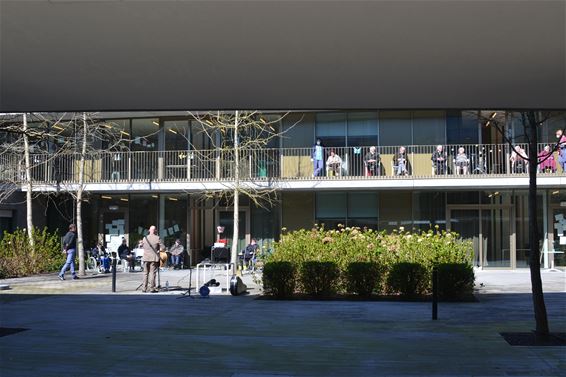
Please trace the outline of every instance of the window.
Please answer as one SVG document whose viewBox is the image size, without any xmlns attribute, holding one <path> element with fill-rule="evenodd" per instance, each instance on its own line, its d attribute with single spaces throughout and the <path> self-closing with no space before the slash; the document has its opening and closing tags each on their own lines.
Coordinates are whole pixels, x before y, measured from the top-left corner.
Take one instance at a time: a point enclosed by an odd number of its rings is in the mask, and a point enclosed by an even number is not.
<svg viewBox="0 0 566 377">
<path fill-rule="evenodd" d="M 375 112 L 357 112 L 353 113 L 348 113 L 348 129 L 347 136 L 348 134 L 347 145 L 350 146 L 373 146 L 377 145 L 378 128 L 377 115 Z"/>
<path fill-rule="evenodd" d="M 383 111 L 379 113 L 379 134 L 380 146 L 406 146 L 412 144 L 412 131 L 411 112 L 407 111 Z"/>
<path fill-rule="evenodd" d="M 316 115 L 316 137 L 321 139 L 323 147 L 344 147 L 346 144 L 346 113 L 320 113 Z"/>
<path fill-rule="evenodd" d="M 445 113 L 441 111 L 417 111 L 413 113 L 413 145 L 444 145 L 446 141 Z"/>
</svg>

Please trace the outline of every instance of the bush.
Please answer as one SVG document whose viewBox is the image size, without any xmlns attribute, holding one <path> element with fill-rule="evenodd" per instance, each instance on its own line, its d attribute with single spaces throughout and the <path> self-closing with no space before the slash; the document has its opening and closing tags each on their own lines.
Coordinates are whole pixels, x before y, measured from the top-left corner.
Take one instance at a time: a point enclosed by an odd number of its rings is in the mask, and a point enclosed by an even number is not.
<svg viewBox="0 0 566 377">
<path fill-rule="evenodd" d="M 440 299 L 447 299 L 451 300 L 456 299 L 461 299 L 471 295 L 473 292 L 474 280 L 475 278 L 473 268 L 470 264 L 464 263 L 444 263 L 438 265 L 438 293 Z"/>
<path fill-rule="evenodd" d="M 57 271 L 61 267 L 64 262 L 65 257 L 61 252 L 60 238 L 59 235 L 49 233 L 45 227 L 43 230 L 34 229 L 33 232 L 35 243 L 35 251 L 33 252 L 29 243 L 29 239 L 25 229 L 18 229 L 12 233 L 4 232 L 2 240 L 0 240 L 0 278 L 19 277 L 32 275 L 40 273 Z"/>
<path fill-rule="evenodd" d="M 279 262 L 271 262 L 264 265 L 263 272 L 263 285 L 266 292 L 267 293 L 279 298 L 286 298 L 291 297 L 295 290 L 296 281 L 295 274 L 295 267 L 292 263 L 284 261 Z"/>
<path fill-rule="evenodd" d="M 311 295 L 322 296 L 330 296 L 336 293 L 338 283 L 338 279 L 340 275 L 337 264 L 333 262 L 327 262 L 309 261 L 304 263 L 301 265 L 300 276 L 300 282 L 304 292 Z"/>
<path fill-rule="evenodd" d="M 428 285 L 427 270 L 422 264 L 405 262 L 399 263 L 393 265 L 389 273 L 387 281 L 388 290 L 393 293 L 398 293 L 406 297 L 414 297 L 425 293 Z"/>
<path fill-rule="evenodd" d="M 379 288 L 380 278 L 380 273 L 378 264 L 374 262 L 353 262 L 348 265 L 345 275 L 347 290 L 363 297 L 369 297 L 375 290 Z"/>
</svg>

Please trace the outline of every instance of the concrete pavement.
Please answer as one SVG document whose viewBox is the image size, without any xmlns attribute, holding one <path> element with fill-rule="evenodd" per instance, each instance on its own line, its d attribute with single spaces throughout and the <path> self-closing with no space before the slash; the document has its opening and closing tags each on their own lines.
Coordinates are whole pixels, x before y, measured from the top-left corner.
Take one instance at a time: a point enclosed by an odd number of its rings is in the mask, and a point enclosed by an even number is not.
<svg viewBox="0 0 566 377">
<path fill-rule="evenodd" d="M 227 294 L 216 295 L 206 299 L 178 298 L 188 286 L 187 271 L 162 271 L 161 282 L 168 281 L 173 290 L 154 294 L 144 294 L 135 290 L 141 281 L 142 273 L 118 273 L 117 293 L 111 293 L 110 275 L 96 275 L 76 281 L 58 281 L 55 274 L 29 278 L 2 280 L 0 284 L 10 284 L 11 290 L 1 292 L 0 322 L 2 327 L 28 329 L 16 334 L 0 337 L 0 373 L 4 376 L 382 376 L 566 376 L 566 351 L 564 347 L 511 347 L 500 337 L 499 332 L 527 332 L 534 328 L 528 271 L 476 271 L 479 302 L 439 304 L 439 321 L 431 321 L 431 303 L 421 302 L 299 301 L 279 301 L 256 299 L 259 291 L 250 274 L 243 276 L 250 288 L 250 295 L 234 297 Z M 552 331 L 566 331 L 566 275 L 562 272 L 542 271 L 546 302 Z"/>
</svg>

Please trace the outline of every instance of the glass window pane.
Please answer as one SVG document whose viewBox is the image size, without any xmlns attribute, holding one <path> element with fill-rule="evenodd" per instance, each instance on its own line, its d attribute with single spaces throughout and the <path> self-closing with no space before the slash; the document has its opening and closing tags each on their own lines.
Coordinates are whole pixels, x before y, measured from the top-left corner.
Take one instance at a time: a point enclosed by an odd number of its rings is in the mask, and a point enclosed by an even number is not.
<svg viewBox="0 0 566 377">
<path fill-rule="evenodd" d="M 347 202 L 346 193 L 316 193 L 316 219 L 329 218 L 345 218 L 346 216 Z"/>
<path fill-rule="evenodd" d="M 413 227 L 420 230 L 426 231 L 438 225 L 440 229 L 446 229 L 446 197 L 445 193 L 439 192 L 415 192 L 413 195 Z"/>
<path fill-rule="evenodd" d="M 175 151 L 180 150 L 187 150 L 188 145 L 189 141 L 189 128 L 187 120 L 180 120 L 176 121 L 164 121 L 165 135 L 165 150 Z"/>
<path fill-rule="evenodd" d="M 406 146 L 412 144 L 411 115 L 410 111 L 383 111 L 379 113 L 379 141 L 381 146 Z"/>
<path fill-rule="evenodd" d="M 447 111 L 447 144 L 477 144 L 479 141 L 477 112 L 473 111 Z"/>
<path fill-rule="evenodd" d="M 413 145 L 432 145 L 445 144 L 446 139 L 445 130 L 445 113 L 442 111 L 417 111 L 413 113 Z"/>
<path fill-rule="evenodd" d="M 377 204 L 377 193 L 348 193 L 348 218 L 377 218 L 378 209 Z"/>
<path fill-rule="evenodd" d="M 132 140 L 131 147 L 132 151 L 156 151 L 158 147 L 158 136 L 160 128 L 159 120 L 155 118 L 148 119 L 133 119 L 132 124 Z"/>
<path fill-rule="evenodd" d="M 346 113 L 321 113 L 316 115 L 316 137 L 321 139 L 323 147 L 342 147 L 346 145 Z"/>
<path fill-rule="evenodd" d="M 379 198 L 379 229 L 391 231 L 402 226 L 407 230 L 410 230 L 412 226 L 412 196 L 410 192 L 381 192 Z"/>
<path fill-rule="evenodd" d="M 377 114 L 374 112 L 355 112 L 353 113 L 348 113 L 348 138 L 347 142 L 348 146 L 368 146 L 377 145 L 378 126 L 377 119 Z"/>
</svg>

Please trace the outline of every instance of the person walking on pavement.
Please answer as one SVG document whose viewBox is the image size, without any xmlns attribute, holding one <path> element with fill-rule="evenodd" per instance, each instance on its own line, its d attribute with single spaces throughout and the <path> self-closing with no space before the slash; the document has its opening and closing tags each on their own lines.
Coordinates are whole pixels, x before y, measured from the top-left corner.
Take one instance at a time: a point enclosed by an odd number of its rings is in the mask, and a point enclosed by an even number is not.
<svg viewBox="0 0 566 377">
<path fill-rule="evenodd" d="M 156 278 L 157 270 L 159 267 L 159 251 L 162 243 L 159 237 L 156 233 L 156 227 L 152 225 L 149 229 L 149 234 L 143 238 L 143 242 L 142 246 L 144 251 L 142 261 L 144 268 L 144 276 L 142 284 L 142 290 L 144 293 L 149 291 L 153 293 L 158 292 L 156 285 Z"/>
<path fill-rule="evenodd" d="M 70 265 L 70 269 L 72 276 L 73 280 L 79 279 L 76 274 L 74 262 L 75 257 L 76 253 L 76 228 L 75 224 L 69 224 L 69 230 L 63 238 L 63 253 L 66 254 L 66 261 L 59 273 L 58 276 L 60 280 L 65 280 L 64 276 L 67 269 Z"/>
</svg>

